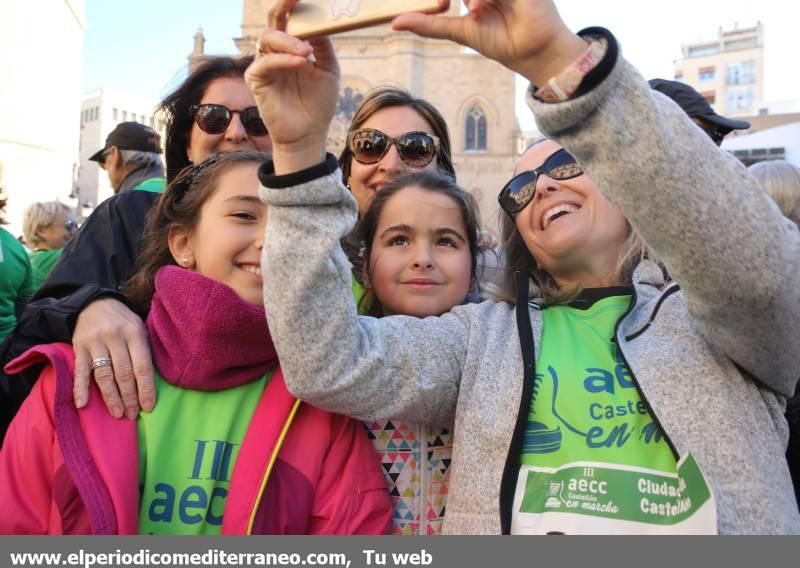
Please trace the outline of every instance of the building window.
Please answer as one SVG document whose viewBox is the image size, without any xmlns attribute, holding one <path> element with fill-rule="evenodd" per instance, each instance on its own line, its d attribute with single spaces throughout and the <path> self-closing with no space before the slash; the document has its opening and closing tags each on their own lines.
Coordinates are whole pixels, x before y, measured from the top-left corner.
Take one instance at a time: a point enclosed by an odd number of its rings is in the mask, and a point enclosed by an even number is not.
<svg viewBox="0 0 800 568">
<path fill-rule="evenodd" d="M 117 108 L 113 108 L 112 111 L 112 118 L 114 122 L 118 121 L 118 110 Z"/>
<path fill-rule="evenodd" d="M 726 81 L 727 85 L 735 85 L 752 84 L 756 82 L 756 68 L 755 61 L 750 60 L 734 63 L 729 63 L 726 67 Z"/>
<path fill-rule="evenodd" d="M 719 44 L 714 44 L 712 45 L 694 46 L 689 48 L 688 53 L 688 57 L 699 57 L 716 54 L 719 52 Z"/>
<path fill-rule="evenodd" d="M 470 151 L 487 151 L 487 121 L 484 112 L 478 107 L 473 107 L 467 115 L 466 123 L 465 144 L 465 150 Z"/>
<path fill-rule="evenodd" d="M 736 113 L 749 112 L 755 103 L 755 87 L 740 87 L 729 89 L 726 93 L 725 108 L 725 112 L 730 113 Z"/>
<path fill-rule="evenodd" d="M 126 122 L 128 119 L 128 115 L 127 111 L 122 110 L 122 122 Z"/>
<path fill-rule="evenodd" d="M 674 74 L 674 80 L 677 81 L 682 81 L 683 77 L 683 71 L 676 71 Z"/>
<path fill-rule="evenodd" d="M 94 114 L 95 120 L 99 119 L 99 107 L 95 107 L 94 110 Z"/>
<path fill-rule="evenodd" d="M 710 82 L 715 80 L 715 67 L 703 67 L 698 70 L 698 78 L 700 82 Z"/>
<path fill-rule="evenodd" d="M 785 160 L 785 148 L 781 147 L 774 147 L 772 148 L 761 148 L 734 150 L 733 153 L 744 165 L 749 166 L 759 162 L 775 160 Z"/>
</svg>

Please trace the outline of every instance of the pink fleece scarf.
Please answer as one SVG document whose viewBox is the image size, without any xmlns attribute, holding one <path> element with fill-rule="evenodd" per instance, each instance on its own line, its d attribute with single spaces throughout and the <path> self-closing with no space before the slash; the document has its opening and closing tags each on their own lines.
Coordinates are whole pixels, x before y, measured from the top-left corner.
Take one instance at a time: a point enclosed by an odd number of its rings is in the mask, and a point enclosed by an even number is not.
<svg viewBox="0 0 800 568">
<path fill-rule="evenodd" d="M 183 268 L 170 265 L 161 268 L 156 274 L 155 291 L 146 323 L 155 365 L 162 376 L 170 383 L 184 388 L 209 391 L 223 390 L 250 382 L 262 376 L 277 363 L 277 356 L 271 339 L 263 306 L 253 306 L 241 299 L 230 287 Z"/>
</svg>

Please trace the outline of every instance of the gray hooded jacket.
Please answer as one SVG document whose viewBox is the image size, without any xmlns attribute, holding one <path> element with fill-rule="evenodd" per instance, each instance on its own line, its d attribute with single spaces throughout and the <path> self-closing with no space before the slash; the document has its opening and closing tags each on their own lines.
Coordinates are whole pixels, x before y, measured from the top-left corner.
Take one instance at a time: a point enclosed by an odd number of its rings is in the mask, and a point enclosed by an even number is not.
<svg viewBox="0 0 800 568">
<path fill-rule="evenodd" d="M 719 150 L 672 101 L 653 91 L 629 64 L 615 55 L 605 75 L 591 90 L 570 101 L 548 105 L 528 98 L 542 131 L 574 154 L 592 179 L 659 255 L 677 284 L 666 285 L 659 267 L 644 261 L 634 273 L 635 301 L 618 326 L 616 339 L 642 393 L 677 453 L 691 452 L 708 480 L 716 501 L 719 533 L 800 533 L 800 520 L 784 454 L 788 435 L 783 409 L 800 373 L 800 235 L 733 156 Z M 270 208 L 264 252 L 265 302 L 273 336 L 289 390 L 311 404 L 366 420 L 396 418 L 441 425 L 455 424 L 455 446 L 444 532 L 454 534 L 498 534 L 501 530 L 501 485 L 505 470 L 520 452 L 511 445 L 523 396 L 524 372 L 514 305 L 494 302 L 460 306 L 442 317 L 421 319 L 400 316 L 377 319 L 358 316 L 350 291 L 350 266 L 338 243 L 356 221 L 356 205 L 332 161 L 292 176 L 271 176 L 268 163 L 261 172 L 262 196 Z M 542 330 L 541 311 L 528 306 L 537 350 Z"/>
</svg>

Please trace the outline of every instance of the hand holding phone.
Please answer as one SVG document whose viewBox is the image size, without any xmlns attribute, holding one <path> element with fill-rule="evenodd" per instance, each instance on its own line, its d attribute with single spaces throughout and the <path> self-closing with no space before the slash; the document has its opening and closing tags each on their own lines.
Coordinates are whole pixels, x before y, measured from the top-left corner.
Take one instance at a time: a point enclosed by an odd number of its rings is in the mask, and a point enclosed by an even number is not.
<svg viewBox="0 0 800 568">
<path fill-rule="evenodd" d="M 411 12 L 419 12 L 431 14 L 447 11 L 449 3 L 438 0 L 301 0 L 292 11 L 289 17 L 287 31 L 291 35 L 302 38 L 333 34 L 372 26 L 387 22 L 401 14 Z"/>
</svg>

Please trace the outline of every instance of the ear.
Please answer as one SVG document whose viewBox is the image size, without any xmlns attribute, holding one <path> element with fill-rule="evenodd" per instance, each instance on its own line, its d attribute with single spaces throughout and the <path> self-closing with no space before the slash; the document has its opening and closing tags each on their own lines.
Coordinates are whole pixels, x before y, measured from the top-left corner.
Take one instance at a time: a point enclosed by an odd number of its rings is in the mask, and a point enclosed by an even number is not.
<svg viewBox="0 0 800 568">
<path fill-rule="evenodd" d="M 121 153 L 118 147 L 112 146 L 109 154 L 106 160 L 107 164 L 109 163 L 118 168 L 121 164 Z"/>
<path fill-rule="evenodd" d="M 174 227 L 169 230 L 168 243 L 170 252 L 177 265 L 190 270 L 195 268 L 195 264 L 193 246 L 193 241 L 191 233 L 184 229 Z"/>
</svg>

